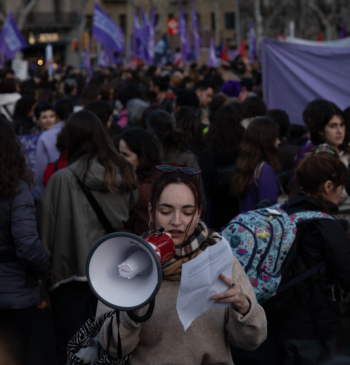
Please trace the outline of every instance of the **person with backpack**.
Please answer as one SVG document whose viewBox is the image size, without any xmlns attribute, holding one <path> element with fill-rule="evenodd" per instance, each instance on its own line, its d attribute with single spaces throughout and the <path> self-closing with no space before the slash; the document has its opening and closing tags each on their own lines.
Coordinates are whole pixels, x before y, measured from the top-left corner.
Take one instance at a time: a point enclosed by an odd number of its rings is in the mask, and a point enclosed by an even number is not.
<svg viewBox="0 0 350 365">
<path fill-rule="evenodd" d="M 266 320 L 264 312 L 258 304 L 252 287 L 238 260 L 233 257 L 232 276 L 229 278 L 221 274 L 220 278 L 227 284 L 227 291 L 210 296 L 217 303 L 230 303 L 228 311 L 223 308 L 212 308 L 195 319 L 185 334 L 176 307 L 176 303 L 180 285 L 182 265 L 200 255 L 208 247 L 222 241 L 222 235 L 211 230 L 200 220 L 201 208 L 200 170 L 170 165 L 157 167 L 158 175 L 152 187 L 149 209 L 150 231 L 154 231 L 162 227 L 170 234 L 175 245 L 175 256 L 163 269 L 163 277 L 160 289 L 155 299 L 155 307 L 152 316 L 145 322 L 130 318 L 127 312 L 119 312 L 120 326 L 116 313 L 105 320 L 98 335 L 99 342 L 104 349 L 108 349 L 109 327 L 114 333 L 110 343 L 109 353 L 113 357 L 132 355 L 127 363 L 131 365 L 152 364 L 217 364 L 228 365 L 232 363 L 227 342 L 227 335 L 231 344 L 251 351 L 266 339 Z M 96 316 L 96 321 L 113 309 L 99 301 Z M 147 306 L 138 311 L 137 316 L 142 316 L 149 310 Z M 122 354 L 118 353 L 118 337 L 120 347 Z"/>
<path fill-rule="evenodd" d="M 239 349 L 232 349 L 235 365 L 246 364 L 249 358 L 249 364 L 276 364 L 315 365 L 335 353 L 335 341 L 340 329 L 340 310 L 338 301 L 350 291 L 350 241 L 345 232 L 343 222 L 335 219 L 338 201 L 343 197 L 343 189 L 350 191 L 349 171 L 339 158 L 338 154 L 326 144 L 313 148 L 312 153 L 303 160 L 296 172 L 296 180 L 299 187 L 299 192 L 282 205 L 271 206 L 236 217 L 225 230 L 223 236 L 230 241 L 231 246 L 244 267 L 261 303 L 266 311 L 269 327 L 269 340 L 253 354 L 242 353 Z M 250 236 L 246 234 L 253 225 L 256 231 L 251 232 L 253 247 L 249 248 Z"/>
<path fill-rule="evenodd" d="M 48 304 L 40 301 L 40 282 L 49 275 L 49 259 L 40 241 L 36 227 L 34 201 L 30 192 L 30 188 L 33 182 L 33 173 L 27 166 L 25 157 L 21 150 L 21 145 L 15 134 L 13 126 L 1 116 L 0 121 L 0 255 L 0 340 L 5 339 L 11 344 L 10 351 L 20 360 L 16 364 L 27 364 L 31 334 L 34 316 L 37 307 L 44 309 Z M 0 349 L 1 356 L 2 356 L 5 349 Z"/>
<path fill-rule="evenodd" d="M 280 143 L 279 136 L 279 126 L 273 121 L 264 117 L 256 117 L 249 125 L 245 132 L 242 143 L 240 147 L 233 177 L 231 183 L 231 193 L 235 196 L 239 198 L 239 207 L 240 213 L 246 212 L 254 209 L 259 202 L 266 199 L 276 203 L 280 192 L 279 184 L 276 173 L 280 171 L 280 165 L 277 154 L 278 152 L 277 148 Z"/>
<path fill-rule="evenodd" d="M 37 206 L 37 219 L 39 235 L 51 262 L 52 275 L 48 284 L 52 306 L 58 364 L 66 364 L 67 356 L 67 343 L 87 319 L 89 306 L 96 303 L 94 296 L 86 280 L 85 264 L 90 249 L 99 238 L 113 231 L 122 231 L 124 222 L 128 220 L 130 211 L 137 201 L 137 183 L 133 167 L 114 148 L 105 129 L 97 116 L 89 111 L 83 110 L 72 115 L 65 124 L 68 159 L 68 167 L 59 170 L 51 176 Z"/>
</svg>

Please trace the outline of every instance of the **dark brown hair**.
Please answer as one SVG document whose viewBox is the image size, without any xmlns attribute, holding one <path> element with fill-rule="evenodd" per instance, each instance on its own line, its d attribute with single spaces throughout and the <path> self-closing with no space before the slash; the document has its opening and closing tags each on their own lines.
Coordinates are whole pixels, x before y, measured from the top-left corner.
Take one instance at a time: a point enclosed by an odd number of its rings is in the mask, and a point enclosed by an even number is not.
<svg viewBox="0 0 350 365">
<path fill-rule="evenodd" d="M 132 191 L 137 188 L 137 184 L 135 178 L 134 170 L 131 164 L 124 159 L 115 149 L 100 120 L 94 113 L 86 110 L 82 110 L 72 115 L 67 121 L 65 126 L 67 139 L 68 161 L 69 165 L 81 159 L 83 164 L 83 175 L 82 180 L 84 183 L 92 164 L 93 159 L 97 158 L 99 164 L 105 168 L 104 184 L 108 191 L 113 192 L 118 190 L 115 181 L 116 169 L 118 168 L 121 176 L 124 188 L 128 191 Z"/>
<path fill-rule="evenodd" d="M 0 197 L 5 200 L 15 197 L 16 191 L 19 187 L 19 179 L 24 180 L 28 185 L 30 190 L 33 180 L 33 173 L 26 164 L 25 153 L 21 143 L 17 137 L 11 123 L 7 121 L 0 115 L 0 169 L 1 173 L 0 184 Z"/>
<path fill-rule="evenodd" d="M 265 117 L 258 117 L 253 120 L 248 127 L 244 135 L 242 144 L 241 144 L 233 178 L 231 184 L 231 191 L 234 196 L 240 197 L 244 196 L 250 183 L 252 182 L 255 169 L 263 162 L 268 163 L 276 173 L 280 171 L 279 161 L 277 155 L 277 148 L 275 147 L 275 143 L 279 135 L 279 129 L 277 123 Z"/>
<path fill-rule="evenodd" d="M 195 200 L 195 204 L 198 210 L 202 208 L 201 194 L 200 181 L 197 176 L 193 175 L 194 176 L 184 174 L 179 171 L 176 171 L 172 173 L 160 173 L 155 180 L 152 187 L 151 194 L 150 202 L 152 211 L 152 218 L 155 225 L 155 218 L 156 208 L 160 197 L 164 189 L 167 185 L 174 184 L 179 184 L 183 183 L 191 190 L 194 196 Z M 186 229 L 185 234 L 186 238 L 190 227 L 193 219 L 193 215 L 191 221 Z M 172 163 L 168 165 L 173 165 Z"/>
<path fill-rule="evenodd" d="M 334 154 L 324 152 L 316 153 L 318 147 L 314 147 L 311 152 L 304 159 L 296 170 L 296 180 L 299 190 L 317 199 L 321 202 L 325 202 L 322 196 L 324 185 L 327 181 L 331 181 L 333 184 L 335 189 L 340 186 L 344 186 L 348 183 L 349 173 L 348 168 L 344 165 L 335 151 Z"/>
</svg>

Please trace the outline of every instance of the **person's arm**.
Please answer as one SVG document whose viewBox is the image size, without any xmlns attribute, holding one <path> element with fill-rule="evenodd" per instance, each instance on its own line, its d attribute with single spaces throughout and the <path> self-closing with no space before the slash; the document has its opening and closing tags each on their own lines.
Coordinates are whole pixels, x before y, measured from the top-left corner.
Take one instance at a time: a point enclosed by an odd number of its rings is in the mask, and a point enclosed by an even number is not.
<svg viewBox="0 0 350 365">
<path fill-rule="evenodd" d="M 230 342 L 232 346 L 251 351 L 255 349 L 266 339 L 267 333 L 267 322 L 265 313 L 262 307 L 258 303 L 253 289 L 241 265 L 235 257 L 234 258 L 232 273 L 232 280 L 240 284 L 243 292 L 247 298 L 250 304 L 248 312 L 242 315 L 232 304 L 229 308 L 229 318 L 227 328 Z"/>
<path fill-rule="evenodd" d="M 35 179 L 36 185 L 35 185 L 33 190 L 34 198 L 38 200 L 40 197 L 44 189 L 43 180 L 44 172 L 49 162 L 48 154 L 43 141 L 42 136 L 40 136 L 38 142 L 36 149 L 36 158 L 34 170 L 35 175 Z"/>
<path fill-rule="evenodd" d="M 139 342 L 140 338 L 140 334 L 142 327 L 142 323 L 137 323 L 131 320 L 126 312 L 122 311 L 120 313 L 120 326 L 119 331 L 121 340 L 122 350 L 122 355 L 124 356 L 131 353 L 135 349 Z M 98 340 L 102 347 L 106 350 L 107 346 L 108 336 L 108 332 L 110 321 L 113 320 L 113 341 L 111 341 L 110 350 L 110 354 L 117 359 L 118 355 L 117 349 L 118 347 L 118 326 L 116 316 L 116 314 L 110 318 L 105 321 L 98 335 Z M 96 314 L 96 321 L 102 316 L 107 313 L 111 311 L 112 309 L 106 306 L 99 301 Z M 148 305 L 139 311 L 138 315 L 143 316 L 147 311 Z"/>
<path fill-rule="evenodd" d="M 48 275 L 50 262 L 47 255 L 40 241 L 36 227 L 35 212 L 34 202 L 28 186 L 24 181 L 20 181 L 20 187 L 21 191 L 13 199 L 11 203 L 11 232 L 16 250 L 16 254 L 19 259 L 27 269 L 36 275 L 38 279 L 43 279 Z"/>
<path fill-rule="evenodd" d="M 280 195 L 280 189 L 278 180 L 277 176 L 271 166 L 270 166 L 265 163 L 262 167 L 258 180 L 259 198 L 259 202 L 265 199 L 269 199 L 275 203 L 277 203 L 278 196 Z"/>
</svg>

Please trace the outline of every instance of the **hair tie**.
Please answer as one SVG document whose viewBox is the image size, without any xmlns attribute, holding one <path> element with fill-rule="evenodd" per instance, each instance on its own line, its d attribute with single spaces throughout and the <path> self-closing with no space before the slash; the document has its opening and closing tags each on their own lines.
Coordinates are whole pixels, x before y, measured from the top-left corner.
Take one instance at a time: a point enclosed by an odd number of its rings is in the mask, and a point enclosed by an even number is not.
<svg viewBox="0 0 350 365">
<path fill-rule="evenodd" d="M 324 152 L 329 153 L 333 155 L 335 154 L 334 150 L 331 149 L 328 144 L 324 143 L 326 144 L 320 144 L 317 150 L 316 149 L 316 153 L 320 153 Z"/>
</svg>

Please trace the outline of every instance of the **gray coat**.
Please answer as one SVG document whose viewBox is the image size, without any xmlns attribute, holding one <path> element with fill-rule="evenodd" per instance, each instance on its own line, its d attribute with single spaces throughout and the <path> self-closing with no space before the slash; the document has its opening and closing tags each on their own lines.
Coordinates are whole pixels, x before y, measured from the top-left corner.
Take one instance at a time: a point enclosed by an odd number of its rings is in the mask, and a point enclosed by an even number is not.
<svg viewBox="0 0 350 365">
<path fill-rule="evenodd" d="M 40 241 L 36 227 L 34 202 L 27 183 L 20 179 L 20 187 L 14 197 L 7 200 L 0 198 L 0 309 L 17 309 L 31 307 L 40 304 L 40 297 L 38 280 L 47 277 L 49 270 L 49 260 Z"/>
</svg>

